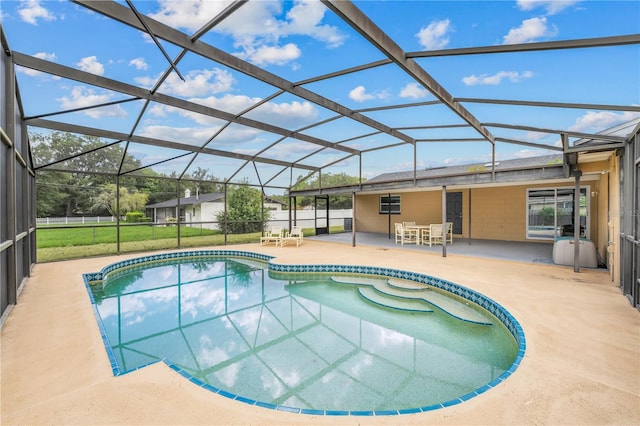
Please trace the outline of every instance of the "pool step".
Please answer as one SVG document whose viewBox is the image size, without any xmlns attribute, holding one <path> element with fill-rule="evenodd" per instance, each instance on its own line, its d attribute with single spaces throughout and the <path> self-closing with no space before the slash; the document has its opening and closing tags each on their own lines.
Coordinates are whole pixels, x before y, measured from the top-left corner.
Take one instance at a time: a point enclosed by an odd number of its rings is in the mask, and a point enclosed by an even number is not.
<svg viewBox="0 0 640 426">
<path fill-rule="evenodd" d="M 422 291 L 430 289 L 426 284 L 424 284 L 413 281 L 396 278 L 389 278 L 386 283 L 391 287 L 398 288 L 409 291 Z"/>
<path fill-rule="evenodd" d="M 409 298 L 402 296 L 398 296 L 391 294 L 379 292 L 376 288 L 367 286 L 368 287 L 359 287 L 358 291 L 361 297 L 373 303 L 386 307 L 399 310 L 414 312 L 422 312 L 426 313 L 433 312 L 423 300 L 415 298 Z"/>
<path fill-rule="evenodd" d="M 431 306 L 435 307 L 460 320 L 483 325 L 492 325 L 485 316 L 470 306 L 469 302 L 442 293 L 438 290 L 423 284 L 407 280 L 392 278 L 337 276 L 332 276 L 333 281 L 346 284 L 359 285 L 359 295 L 370 302 L 395 309 L 418 312 L 432 312 Z"/>
</svg>

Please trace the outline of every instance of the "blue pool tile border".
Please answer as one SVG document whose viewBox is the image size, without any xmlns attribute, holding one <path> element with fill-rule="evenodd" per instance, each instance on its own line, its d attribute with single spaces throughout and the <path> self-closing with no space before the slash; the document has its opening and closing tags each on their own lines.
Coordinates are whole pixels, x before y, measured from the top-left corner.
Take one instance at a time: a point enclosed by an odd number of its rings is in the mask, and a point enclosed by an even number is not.
<svg viewBox="0 0 640 426">
<path fill-rule="evenodd" d="M 506 328 L 516 341 L 518 350 L 515 360 L 507 370 L 489 383 L 471 392 L 451 400 L 429 406 L 395 410 L 382 410 L 364 411 L 303 409 L 258 401 L 217 388 L 201 381 L 166 359 L 162 361 L 176 372 L 198 386 L 222 396 L 254 406 L 299 414 L 335 416 L 387 416 L 413 414 L 431 411 L 462 403 L 491 389 L 500 384 L 515 372 L 524 358 L 526 347 L 526 341 L 524 332 L 518 321 L 500 304 L 478 292 L 455 283 L 425 274 L 376 266 L 317 264 L 302 265 L 298 264 L 280 264 L 272 261 L 275 257 L 258 253 L 235 250 L 193 250 L 158 254 L 129 259 L 108 265 L 97 272 L 83 274 L 83 279 L 109 360 L 114 377 L 125 373 L 120 370 L 95 303 L 90 286 L 103 281 L 109 273 L 122 269 L 151 262 L 200 257 L 244 257 L 266 262 L 268 271 L 283 273 L 348 273 L 383 276 L 417 282 L 446 291 L 477 304 L 495 316 Z"/>
</svg>

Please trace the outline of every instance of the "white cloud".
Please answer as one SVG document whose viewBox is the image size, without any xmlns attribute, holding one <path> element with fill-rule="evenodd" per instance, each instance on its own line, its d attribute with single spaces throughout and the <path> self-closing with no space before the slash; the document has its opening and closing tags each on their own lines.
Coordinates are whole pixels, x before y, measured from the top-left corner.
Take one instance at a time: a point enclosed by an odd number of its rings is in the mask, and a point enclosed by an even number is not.
<svg viewBox="0 0 640 426">
<path fill-rule="evenodd" d="M 186 81 L 182 81 L 175 73 L 170 73 L 166 80 L 164 81 L 160 90 L 162 93 L 184 97 L 205 97 L 212 94 L 227 92 L 231 90 L 235 81 L 231 73 L 226 70 L 217 68 L 212 69 L 194 70 L 184 75 Z M 146 87 L 150 87 L 155 84 L 158 78 L 146 76 L 134 79 L 139 84 Z"/>
<path fill-rule="evenodd" d="M 161 122 L 165 125 L 172 119 L 172 114 L 173 114 L 190 119 L 195 124 L 197 124 L 211 128 L 213 127 L 218 128 L 227 121 L 210 116 L 165 105 L 154 105 L 149 110 L 149 114 L 156 117 L 161 118 Z M 201 103 L 202 100 L 197 100 Z M 156 123 L 151 123 L 150 126 Z"/>
<path fill-rule="evenodd" d="M 336 27 L 328 25 L 321 25 L 321 22 L 327 9 L 321 2 L 310 0 L 301 0 L 295 2 L 294 6 L 287 14 L 288 21 L 283 24 L 281 30 L 282 34 L 293 34 L 308 35 L 318 40 L 326 43 L 330 47 L 338 47 L 344 43 L 345 37 Z"/>
<path fill-rule="evenodd" d="M 298 0 L 293 3 L 293 7 L 287 13 L 285 19 L 279 18 L 282 14 L 282 3 L 265 1 L 248 2 L 228 18 L 215 27 L 212 31 L 229 35 L 234 39 L 234 45 L 242 50 L 237 55 L 261 65 L 270 64 L 282 65 L 299 57 L 301 51 L 295 44 L 290 42 L 283 46 L 279 45 L 281 39 L 290 36 L 308 36 L 324 43 L 329 47 L 336 47 L 344 43 L 345 37 L 336 27 L 320 24 L 327 10 L 321 3 L 316 1 Z M 160 11 L 149 16 L 174 27 L 183 28 L 194 32 L 204 25 L 211 17 L 215 16 L 231 2 L 209 1 L 200 1 L 178 2 L 171 0 L 159 1 Z"/>
<path fill-rule="evenodd" d="M 427 27 L 421 29 L 416 35 L 423 49 L 428 50 L 442 49 L 448 45 L 449 41 L 448 33 L 451 31 L 451 27 L 449 19 L 431 22 Z"/>
<path fill-rule="evenodd" d="M 371 93 L 367 93 L 365 87 L 361 85 L 353 89 L 349 93 L 349 98 L 357 102 L 363 102 L 368 100 L 377 99 L 383 99 L 387 97 L 387 92 L 380 92 L 372 94 Z"/>
<path fill-rule="evenodd" d="M 104 66 L 98 61 L 96 56 L 90 56 L 81 59 L 76 65 L 82 70 L 96 75 L 104 75 Z"/>
<path fill-rule="evenodd" d="M 224 111 L 236 114 L 246 109 L 260 101 L 260 98 L 254 98 L 244 95 L 237 95 L 227 94 L 221 97 L 210 96 L 203 98 L 191 98 L 190 101 Z"/>
<path fill-rule="evenodd" d="M 144 59 L 145 58 L 140 57 L 132 59 L 129 63 L 129 65 L 133 65 L 136 69 L 141 70 L 146 70 L 148 69 L 148 65 Z"/>
<path fill-rule="evenodd" d="M 294 43 L 289 43 L 282 47 L 265 45 L 255 46 L 251 45 L 245 46 L 244 52 L 238 53 L 237 56 L 258 65 L 262 66 L 271 64 L 278 65 L 284 65 L 291 61 L 300 57 L 301 53 L 300 49 Z"/>
<path fill-rule="evenodd" d="M 163 125 L 148 125 L 141 128 L 140 135 L 147 137 L 164 140 L 177 141 L 188 144 L 195 145 L 200 145 L 207 141 L 218 129 L 214 127 L 175 127 Z"/>
<path fill-rule="evenodd" d="M 630 111 L 619 113 L 611 111 L 601 111 L 597 112 L 593 111 L 589 111 L 575 121 L 574 125 L 568 129 L 572 131 L 583 132 L 598 132 L 614 126 L 621 123 L 631 120 L 639 116 L 639 113 Z"/>
<path fill-rule="evenodd" d="M 255 110 L 250 112 L 247 117 L 263 122 L 268 123 L 285 128 L 297 128 L 302 127 L 315 121 L 318 115 L 318 110 L 312 103 L 308 102 L 293 101 L 291 102 L 285 102 L 281 103 L 269 102 Z"/>
<path fill-rule="evenodd" d="M 158 12 L 149 14 L 150 17 L 173 27 L 185 29 L 194 32 L 204 25 L 212 16 L 216 16 L 226 8 L 232 1 L 207 1 L 201 0 L 180 2 L 172 0 L 160 0 L 158 3 L 160 8 Z"/>
<path fill-rule="evenodd" d="M 40 0 L 21 0 L 19 8 L 18 13 L 20 17 L 24 22 L 34 25 L 38 25 L 38 20 L 51 21 L 56 20 L 56 18 L 50 11 L 45 8 L 40 4 Z"/>
<path fill-rule="evenodd" d="M 535 17 L 523 21 L 520 27 L 511 29 L 508 34 L 503 37 L 503 44 L 515 44 L 532 42 L 541 37 L 551 37 L 557 35 L 557 30 L 555 27 L 549 28 L 547 25 L 547 17 Z"/>
<path fill-rule="evenodd" d="M 514 71 L 501 71 L 493 75 L 482 74 L 478 76 L 474 75 L 462 78 L 463 83 L 468 86 L 481 85 L 500 85 L 503 79 L 507 79 L 514 83 L 520 82 L 524 79 L 531 78 L 534 74 L 530 71 L 525 71 L 521 73 Z"/>
<path fill-rule="evenodd" d="M 308 155 L 318 150 L 320 148 L 316 145 L 293 139 L 289 139 L 286 143 L 280 143 L 273 146 L 261 155 L 267 158 L 287 160 L 285 159 L 290 159 L 294 156 L 300 158 Z"/>
<path fill-rule="evenodd" d="M 89 107 L 100 104 L 106 103 L 112 100 L 110 94 L 98 94 L 92 89 L 81 86 L 74 86 L 71 91 L 70 96 L 66 96 L 57 99 L 63 109 L 73 109 Z M 109 106 L 86 110 L 83 113 L 93 118 L 110 117 L 124 117 L 128 114 L 118 104 Z"/>
<path fill-rule="evenodd" d="M 525 11 L 529 11 L 538 8 L 544 8 L 548 15 L 552 15 L 557 13 L 575 4 L 580 2 L 580 0 L 517 0 L 517 4 L 520 9 Z"/>
<path fill-rule="evenodd" d="M 427 97 L 429 95 L 429 91 L 424 88 L 417 83 L 408 83 L 405 87 L 401 89 L 399 96 L 403 98 L 409 98 L 418 99 Z"/>
</svg>

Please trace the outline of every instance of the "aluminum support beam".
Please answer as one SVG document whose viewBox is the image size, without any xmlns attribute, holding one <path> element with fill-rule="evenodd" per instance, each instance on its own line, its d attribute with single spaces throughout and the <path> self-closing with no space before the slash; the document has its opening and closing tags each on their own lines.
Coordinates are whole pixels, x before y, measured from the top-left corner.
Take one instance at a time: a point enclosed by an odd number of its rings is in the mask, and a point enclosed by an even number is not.
<svg viewBox="0 0 640 426">
<path fill-rule="evenodd" d="M 603 47 L 616 46 L 632 44 L 640 44 L 640 34 L 595 38 L 566 40 L 518 44 L 487 46 L 426 51 L 408 52 L 407 57 L 413 58 L 482 54 L 490 54 L 550 50 Z"/>
<path fill-rule="evenodd" d="M 487 99 L 475 98 L 456 98 L 456 102 L 480 103 L 509 105 L 542 107 L 559 108 L 571 108 L 576 109 L 626 111 L 640 112 L 640 105 L 617 105 L 595 104 L 570 103 L 562 102 L 550 102 L 532 101 L 510 100 Z"/>
<path fill-rule="evenodd" d="M 494 127 L 518 130 L 540 132 L 544 133 L 557 134 L 565 133 L 568 137 L 576 137 L 584 139 L 604 140 L 616 142 L 625 142 L 625 137 L 609 135 L 600 134 L 584 133 L 571 131 L 552 129 L 521 125 L 513 125 L 497 123 L 483 123 L 484 126 L 489 127 Z"/>
</svg>

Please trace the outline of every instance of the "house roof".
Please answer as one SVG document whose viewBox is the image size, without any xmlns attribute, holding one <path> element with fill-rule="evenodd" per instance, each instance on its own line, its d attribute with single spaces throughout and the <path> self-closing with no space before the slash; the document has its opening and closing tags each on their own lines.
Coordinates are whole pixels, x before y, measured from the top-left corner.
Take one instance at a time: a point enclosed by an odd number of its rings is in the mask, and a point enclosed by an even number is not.
<svg viewBox="0 0 640 426">
<path fill-rule="evenodd" d="M 198 205 L 203 203 L 212 202 L 223 202 L 224 198 L 224 193 L 209 193 L 207 194 L 201 194 L 188 197 L 180 198 L 180 206 L 187 206 Z M 163 202 L 147 205 L 146 208 L 167 208 L 176 207 L 178 204 L 178 199 L 172 199 Z"/>
<path fill-rule="evenodd" d="M 505 171 L 552 168 L 562 167 L 563 163 L 563 155 L 547 155 L 549 156 L 531 157 L 500 161 L 495 162 L 495 172 Z M 492 162 L 467 165 L 456 165 L 448 167 L 442 167 L 419 170 L 416 171 L 416 179 L 424 179 L 428 178 L 452 176 L 488 172 L 492 171 Z M 413 178 L 413 171 L 403 171 L 405 172 L 387 173 L 379 175 L 366 181 L 369 184 L 381 182 L 409 180 Z"/>
<path fill-rule="evenodd" d="M 224 202 L 224 193 L 207 193 L 194 196 L 180 198 L 180 207 L 198 205 L 203 203 L 218 202 Z M 162 202 L 148 205 L 145 208 L 167 208 L 176 207 L 178 204 L 177 199 L 173 199 Z M 271 203 L 284 204 L 281 202 L 269 197 L 265 197 L 265 202 Z"/>
</svg>

